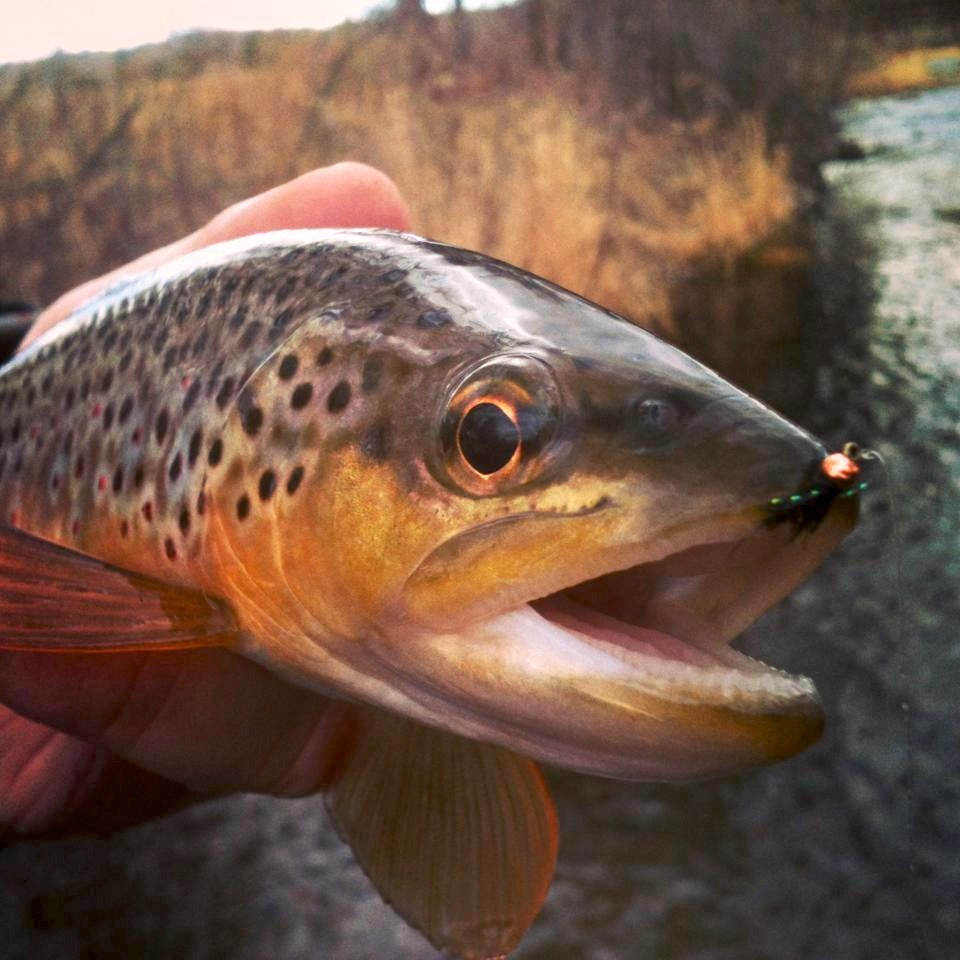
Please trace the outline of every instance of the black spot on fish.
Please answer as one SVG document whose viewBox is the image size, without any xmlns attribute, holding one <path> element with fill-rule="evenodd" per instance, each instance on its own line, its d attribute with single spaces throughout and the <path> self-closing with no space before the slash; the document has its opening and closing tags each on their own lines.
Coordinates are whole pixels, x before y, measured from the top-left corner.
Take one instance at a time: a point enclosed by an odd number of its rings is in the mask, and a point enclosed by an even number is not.
<svg viewBox="0 0 960 960">
<path fill-rule="evenodd" d="M 419 327 L 428 329 L 441 327 L 452 323 L 452 318 L 447 310 L 443 309 L 436 309 L 423 312 L 417 319 L 416 323 Z"/>
<path fill-rule="evenodd" d="M 164 545 L 166 556 L 171 560 L 176 559 L 177 554 L 175 545 L 172 538 L 168 537 L 164 540 Z"/>
<path fill-rule="evenodd" d="M 177 453 L 169 465 L 168 475 L 171 482 L 176 482 L 180 477 L 182 470 L 182 457 L 180 452 Z"/>
<path fill-rule="evenodd" d="M 184 412 L 188 411 L 192 408 L 199 396 L 201 389 L 201 381 L 196 378 L 190 385 L 184 398 L 183 405 Z"/>
<path fill-rule="evenodd" d="M 261 475 L 258 486 L 258 492 L 261 500 L 266 501 L 272 497 L 276 489 L 276 474 L 271 470 L 267 470 Z"/>
<path fill-rule="evenodd" d="M 185 536 L 189 533 L 190 525 L 190 512 L 186 506 L 182 507 L 179 515 L 178 522 L 181 533 Z"/>
<path fill-rule="evenodd" d="M 244 325 L 246 321 L 248 313 L 248 309 L 246 305 L 240 305 L 229 321 L 229 326 L 234 332 Z"/>
<path fill-rule="evenodd" d="M 118 494 L 121 492 L 123 484 L 123 472 L 122 467 L 118 466 L 115 471 L 113 477 L 112 486 L 114 494 Z"/>
<path fill-rule="evenodd" d="M 346 381 L 341 380 L 331 391 L 327 399 L 327 410 L 332 413 L 337 413 L 343 410 L 349 404 L 351 396 L 351 389 L 350 384 Z"/>
<path fill-rule="evenodd" d="M 133 484 L 135 489 L 140 489 L 142 486 L 144 478 L 144 471 L 142 463 L 138 463 L 134 473 Z"/>
<path fill-rule="evenodd" d="M 188 463 L 190 467 L 193 467 L 199 455 L 202 442 L 202 430 L 196 429 L 192 435 L 189 443 L 188 452 Z"/>
<path fill-rule="evenodd" d="M 165 327 L 161 327 L 155 336 L 152 345 L 153 352 L 157 355 L 160 355 L 163 351 L 167 341 L 168 336 L 168 332 Z"/>
<path fill-rule="evenodd" d="M 287 481 L 286 486 L 287 493 L 291 495 L 295 493 L 302 481 L 304 474 L 304 467 L 297 465 L 290 474 Z"/>
<path fill-rule="evenodd" d="M 288 354 L 283 357 L 278 369 L 278 375 L 281 380 L 291 380 L 296 373 L 299 363 L 297 354 Z"/>
<path fill-rule="evenodd" d="M 232 397 L 234 385 L 234 379 L 231 377 L 226 377 L 223 382 L 216 396 L 216 403 L 219 409 L 224 409 Z"/>
<path fill-rule="evenodd" d="M 133 397 L 127 394 L 122 403 L 118 415 L 118 422 L 122 424 L 126 421 L 132 411 L 134 402 Z"/>
<path fill-rule="evenodd" d="M 364 363 L 361 376 L 361 389 L 367 393 L 372 392 L 379 384 L 381 379 L 383 367 L 382 359 L 378 357 L 368 357 Z"/>
<path fill-rule="evenodd" d="M 167 434 L 169 423 L 169 416 L 166 409 L 162 409 L 158 415 L 155 424 L 155 434 L 157 443 L 162 444 Z"/>
<path fill-rule="evenodd" d="M 194 341 L 191 348 L 191 354 L 195 358 L 202 354 L 206 348 L 209 337 L 209 331 L 205 327 L 199 334 Z"/>
<path fill-rule="evenodd" d="M 336 282 L 338 280 L 350 269 L 345 265 L 340 265 L 329 272 L 326 277 L 319 281 L 319 286 L 326 286 Z"/>
<path fill-rule="evenodd" d="M 379 305 L 372 308 L 368 313 L 366 319 L 366 323 L 378 323 L 384 320 L 391 313 L 391 307 L 388 305 Z"/>
<path fill-rule="evenodd" d="M 380 277 L 380 280 L 385 283 L 396 283 L 404 279 L 406 275 L 406 271 L 402 269 L 396 268 L 387 272 Z"/>
<path fill-rule="evenodd" d="M 385 461 L 390 455 L 390 434 L 389 427 L 385 424 L 377 424 L 367 431 L 360 443 L 360 449 L 363 454 L 377 461 Z"/>
<path fill-rule="evenodd" d="M 313 390 L 312 384 L 308 382 L 304 382 L 297 385 L 292 393 L 290 403 L 291 407 L 296 410 L 300 410 L 308 404 L 312 398 Z"/>
<path fill-rule="evenodd" d="M 292 295 L 296 288 L 297 284 L 297 276 L 291 276 L 286 279 L 277 289 L 274 295 L 274 301 L 278 304 L 287 299 Z"/>
<path fill-rule="evenodd" d="M 250 509 L 250 501 L 247 494 L 243 494 L 237 501 L 236 508 L 237 518 L 242 521 L 249 515 Z"/>
<path fill-rule="evenodd" d="M 287 327 L 293 318 L 293 311 L 288 309 L 282 311 L 275 316 L 271 325 L 271 336 L 276 336 L 282 333 Z"/>
<path fill-rule="evenodd" d="M 259 431 L 263 422 L 263 413 L 261 409 L 255 405 L 249 407 L 243 415 L 242 424 L 244 431 L 250 436 L 255 436 Z"/>
<path fill-rule="evenodd" d="M 245 327 L 238 343 L 242 349 L 249 349 L 256 340 L 260 332 L 260 323 L 253 322 Z"/>
<path fill-rule="evenodd" d="M 163 372 L 169 372 L 177 362 L 177 348 L 174 346 L 170 346 L 166 351 L 163 360 Z"/>
<path fill-rule="evenodd" d="M 109 430 L 112 425 L 114 417 L 114 407 L 112 403 L 108 403 L 103 414 L 103 426 L 105 430 Z"/>
<path fill-rule="evenodd" d="M 201 516 L 205 514 L 206 496 L 205 490 L 201 489 L 198 494 L 196 502 L 196 513 Z"/>
<path fill-rule="evenodd" d="M 316 363 L 319 368 L 327 365 L 333 360 L 333 350 L 329 347 L 324 347 L 318 354 Z"/>
<path fill-rule="evenodd" d="M 215 467 L 221 462 L 223 451 L 223 444 L 222 439 L 218 437 L 213 442 L 210 447 L 208 454 L 208 464 Z"/>
<path fill-rule="evenodd" d="M 211 398 L 217 389 L 224 364 L 224 360 L 218 360 L 209 377 L 206 393 L 207 398 Z"/>
</svg>

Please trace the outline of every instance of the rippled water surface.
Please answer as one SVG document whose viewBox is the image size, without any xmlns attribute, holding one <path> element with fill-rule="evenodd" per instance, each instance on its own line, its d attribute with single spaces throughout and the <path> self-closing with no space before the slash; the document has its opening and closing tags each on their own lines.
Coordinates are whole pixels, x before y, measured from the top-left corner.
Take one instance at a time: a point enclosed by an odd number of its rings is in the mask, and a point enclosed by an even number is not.
<svg viewBox="0 0 960 960">
<path fill-rule="evenodd" d="M 828 166 L 837 208 L 822 232 L 821 311 L 809 319 L 812 337 L 862 314 L 861 336 L 851 336 L 823 371 L 800 419 L 835 443 L 854 438 L 880 449 L 897 476 L 895 491 L 877 479 L 859 528 L 813 582 L 753 629 L 746 643 L 765 659 L 816 678 L 831 722 L 822 744 L 781 767 L 725 782 L 676 787 L 623 784 L 561 774 L 551 776 L 561 816 L 561 860 L 547 907 L 517 956 L 531 960 L 835 960 L 949 957 L 960 935 L 960 774 L 958 768 L 960 500 L 958 493 L 960 370 L 960 89 L 851 104 L 843 117 L 847 134 L 867 148 L 867 160 Z M 410 960 L 433 955 L 378 899 L 330 829 L 317 799 L 287 802 L 244 797 L 207 806 L 110 839 L 13 848 L 0 854 L 0 954 L 4 957 L 253 957 Z M 902 617 L 898 611 L 894 532 L 902 541 Z"/>
</svg>

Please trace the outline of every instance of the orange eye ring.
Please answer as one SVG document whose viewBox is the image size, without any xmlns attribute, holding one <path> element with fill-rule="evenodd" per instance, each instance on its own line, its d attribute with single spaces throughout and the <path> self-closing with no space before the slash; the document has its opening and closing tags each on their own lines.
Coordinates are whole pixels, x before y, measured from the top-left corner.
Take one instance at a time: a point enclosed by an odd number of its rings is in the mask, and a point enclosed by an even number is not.
<svg viewBox="0 0 960 960">
<path fill-rule="evenodd" d="M 556 455 L 568 447 L 556 445 L 562 430 L 562 397 L 549 364 L 540 358 L 525 354 L 501 354 L 486 359 L 464 373 L 452 384 L 439 413 L 435 454 L 427 459 L 427 467 L 441 483 L 471 497 L 487 497 L 524 486 L 539 478 L 556 463 Z"/>
</svg>

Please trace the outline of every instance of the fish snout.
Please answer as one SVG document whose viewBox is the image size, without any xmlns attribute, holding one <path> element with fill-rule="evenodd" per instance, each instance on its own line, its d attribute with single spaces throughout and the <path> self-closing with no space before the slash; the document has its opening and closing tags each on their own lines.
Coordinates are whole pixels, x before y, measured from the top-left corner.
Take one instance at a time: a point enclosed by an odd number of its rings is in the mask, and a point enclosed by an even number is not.
<svg viewBox="0 0 960 960">
<path fill-rule="evenodd" d="M 744 499 L 760 506 L 778 497 L 788 497 L 815 485 L 822 476 L 822 467 L 827 451 L 823 444 L 806 431 L 780 416 L 757 400 L 742 394 L 727 397 L 710 404 L 702 410 L 695 428 L 700 437 L 697 445 L 701 447 L 701 463 L 710 473 L 737 489 Z"/>
</svg>

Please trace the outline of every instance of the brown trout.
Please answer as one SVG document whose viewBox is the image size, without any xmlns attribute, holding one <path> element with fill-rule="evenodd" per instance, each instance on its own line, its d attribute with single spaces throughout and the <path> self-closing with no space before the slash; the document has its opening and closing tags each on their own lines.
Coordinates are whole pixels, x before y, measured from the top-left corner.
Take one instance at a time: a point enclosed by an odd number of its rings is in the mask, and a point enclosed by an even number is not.
<svg viewBox="0 0 960 960">
<path fill-rule="evenodd" d="M 556 853 L 555 813 L 535 761 L 626 780 L 682 780 L 728 773 L 786 758 L 816 740 L 823 722 L 813 685 L 740 654 L 729 641 L 811 573 L 855 522 L 857 486 L 819 443 L 684 354 L 617 316 L 522 270 L 445 244 L 382 230 L 314 230 L 259 235 L 211 247 L 115 287 L 75 313 L 0 371 L 0 649 L 121 650 L 224 644 L 296 683 L 354 704 L 363 721 L 326 794 L 332 819 L 385 899 L 442 950 L 480 960 L 506 955 L 533 921 L 549 886 Z"/>
</svg>

